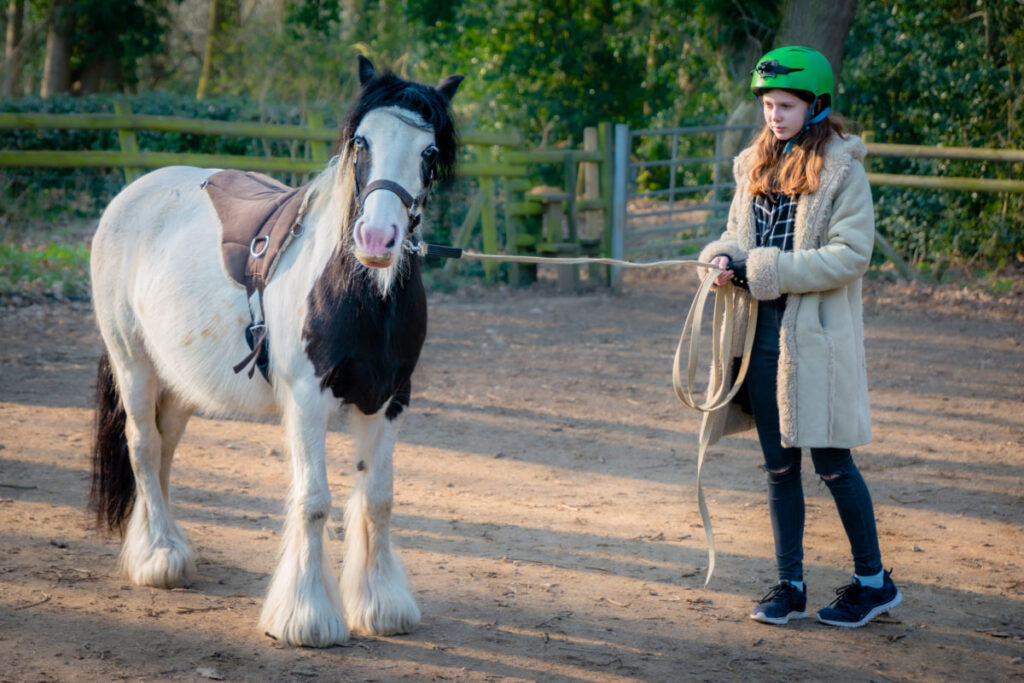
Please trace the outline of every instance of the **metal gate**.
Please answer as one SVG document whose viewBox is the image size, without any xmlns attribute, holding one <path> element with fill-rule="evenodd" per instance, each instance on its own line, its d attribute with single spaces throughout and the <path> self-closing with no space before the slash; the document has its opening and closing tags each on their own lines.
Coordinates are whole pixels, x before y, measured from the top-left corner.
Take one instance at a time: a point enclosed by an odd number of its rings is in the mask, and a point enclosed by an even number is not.
<svg viewBox="0 0 1024 683">
<path fill-rule="evenodd" d="M 631 130 L 623 123 L 615 127 L 615 144 L 611 254 L 613 258 L 635 260 L 696 255 L 700 247 L 724 227 L 729 203 L 735 185 L 732 178 L 732 157 L 724 149 L 739 150 L 747 145 L 758 125 L 723 125 Z M 621 273 L 613 269 L 612 286 L 618 285 Z"/>
</svg>

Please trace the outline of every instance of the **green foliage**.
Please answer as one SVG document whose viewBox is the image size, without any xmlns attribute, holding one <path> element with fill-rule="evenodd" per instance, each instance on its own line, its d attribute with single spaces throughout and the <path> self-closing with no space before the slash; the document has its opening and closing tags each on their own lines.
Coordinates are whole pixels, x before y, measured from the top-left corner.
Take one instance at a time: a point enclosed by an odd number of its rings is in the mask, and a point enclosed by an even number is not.
<svg viewBox="0 0 1024 683">
<path fill-rule="evenodd" d="M 570 0 L 556 5 L 530 0 L 282 0 L 270 3 L 246 3 L 225 33 L 223 77 L 216 84 L 222 96 L 200 102 L 156 91 L 130 99 L 135 112 L 232 120 L 301 123 L 305 109 L 317 109 L 333 122 L 356 93 L 355 56 L 361 53 L 407 77 L 433 83 L 454 72 L 467 75 L 454 104 L 463 129 L 523 130 L 531 146 L 579 145 L 583 127 L 602 121 L 625 122 L 636 129 L 720 123 L 747 94 L 751 61 L 774 45 L 785 2 L 738 3 L 726 0 Z M 1023 149 L 1024 140 L 1024 3 L 1014 0 L 861 0 L 846 47 L 837 106 L 880 142 Z M 944 257 L 997 264 L 1024 257 L 1024 196 L 998 195 L 882 188 L 875 191 L 879 228 L 899 251 L 919 263 L 937 263 Z M 117 60 L 128 84 L 194 93 L 203 33 L 184 25 L 185 7 L 179 0 L 132 0 L 126 3 L 78 0 L 69 4 L 75 17 L 74 69 L 100 58 Z M 0 221 L 10 223 L 26 216 L 96 215 L 122 183 L 120 170 L 7 170 L 0 172 Z M 140 133 L 140 147 L 153 151 L 303 155 L 302 145 L 236 138 Z M 889 173 L 1024 178 L 1024 165 L 921 160 L 872 159 L 869 170 Z M 3 149 L 117 149 L 113 131 L 0 131 Z M 446 243 L 460 223 L 476 185 L 462 181 L 431 198 L 433 238 Z M 0 100 L 0 110 L 58 112 L 113 111 L 109 97 Z M 46 0 L 31 0 L 26 72 L 41 72 Z M 672 139 L 650 137 L 637 152 L 646 158 L 668 158 Z M 709 156 L 709 141 L 695 136 L 680 137 L 679 156 Z M 711 184 L 711 164 L 678 169 L 690 186 Z M 669 169 L 651 169 L 640 181 L 646 190 L 667 186 Z M 533 180 L 560 184 L 560 168 L 553 164 Z"/>
<path fill-rule="evenodd" d="M 454 46 L 454 59 L 470 71 L 470 92 L 491 93 L 489 97 L 471 98 L 481 103 L 473 118 L 497 124 L 517 122 L 523 127 L 544 133 L 552 130 L 559 139 L 577 133 L 580 117 L 599 112 L 610 119 L 628 119 L 643 102 L 643 63 L 639 55 L 623 49 L 618 18 L 608 3 L 578 1 L 558 6 L 526 2 L 501 3 L 497 6 L 464 3 L 456 29 L 459 39 Z"/>
<path fill-rule="evenodd" d="M 212 93 L 241 97 L 261 103 L 290 103 L 301 108 L 326 108 L 337 109 L 356 94 L 355 64 L 358 51 L 338 20 L 339 12 L 336 0 L 294 0 L 285 4 L 284 31 L 276 15 L 265 7 L 260 11 L 253 11 L 243 27 L 235 27 L 228 34 L 232 40 L 223 47 L 223 70 L 217 79 Z"/>
<path fill-rule="evenodd" d="M 1023 149 L 1024 141 L 1024 4 L 1017 2 L 968 2 L 912 0 L 895 4 L 878 0 L 861 1 L 846 49 L 840 105 L 874 135 L 875 142 Z M 1007 255 L 1024 255 L 1024 196 L 883 188 L 876 190 L 876 213 L 880 230 L 890 238 L 894 247 L 916 261 L 937 259 L 944 255 L 994 262 Z M 875 159 L 869 169 L 884 173 L 1002 178 L 1020 178 L 1024 173 L 1024 165 L 932 160 Z"/>
<path fill-rule="evenodd" d="M 285 23 L 289 27 L 291 38 L 298 39 L 303 37 L 307 30 L 328 39 L 333 34 L 341 14 L 341 6 L 339 0 L 285 0 L 283 8 Z"/>
<path fill-rule="evenodd" d="M 108 60 L 113 63 L 123 85 L 134 86 L 138 81 L 137 66 L 142 58 L 156 53 L 164 49 L 164 40 L 168 27 L 168 0 L 135 0 L 128 2 L 111 2 L 107 0 L 77 0 L 67 5 L 72 27 L 72 70 L 79 69 L 93 62 Z"/>
<path fill-rule="evenodd" d="M 44 247 L 35 247 L 0 243 L 0 301 L 18 297 L 34 300 L 46 298 L 69 299 L 79 299 L 89 297 L 89 249 L 84 245 L 73 246 L 51 243 Z"/>
<path fill-rule="evenodd" d="M 555 5 L 526 0 L 462 1 L 445 4 L 445 10 L 432 9 L 440 3 L 410 2 L 405 19 L 417 39 L 408 43 L 414 75 L 433 80 L 455 71 L 467 76 L 455 106 L 478 129 L 521 128 L 543 145 L 572 139 L 578 145 L 581 128 L 603 121 L 625 122 L 634 127 L 676 126 L 688 121 L 704 123 L 723 118 L 734 95 L 730 87 L 734 70 L 730 48 L 772 30 L 778 17 L 772 2 L 737 11 L 733 3 L 710 0 L 644 0 L 637 2 L 602 0 L 573 0 Z"/>
</svg>

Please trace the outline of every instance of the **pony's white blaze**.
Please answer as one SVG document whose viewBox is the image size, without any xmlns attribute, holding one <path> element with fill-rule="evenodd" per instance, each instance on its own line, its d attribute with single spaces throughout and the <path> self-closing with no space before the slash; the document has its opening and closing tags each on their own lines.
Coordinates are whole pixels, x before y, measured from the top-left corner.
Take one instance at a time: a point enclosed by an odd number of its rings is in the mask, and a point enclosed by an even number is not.
<svg viewBox="0 0 1024 683">
<path fill-rule="evenodd" d="M 421 152 L 434 142 L 434 136 L 427 124 L 410 112 L 392 107 L 388 107 L 368 112 L 355 133 L 366 141 L 371 164 L 364 186 L 376 180 L 390 180 L 399 184 L 415 197 L 423 188 Z M 401 260 L 402 243 L 406 236 L 410 220 L 409 210 L 395 192 L 379 189 L 367 195 L 352 230 L 356 257 L 366 266 L 377 268 L 388 268 Z"/>
</svg>

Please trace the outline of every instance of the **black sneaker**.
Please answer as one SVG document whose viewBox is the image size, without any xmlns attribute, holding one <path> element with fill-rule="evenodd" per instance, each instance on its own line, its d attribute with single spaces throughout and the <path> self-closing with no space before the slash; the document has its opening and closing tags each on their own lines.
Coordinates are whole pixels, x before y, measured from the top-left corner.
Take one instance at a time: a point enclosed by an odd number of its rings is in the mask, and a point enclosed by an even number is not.
<svg viewBox="0 0 1024 683">
<path fill-rule="evenodd" d="M 821 623 L 839 627 L 854 628 L 861 627 L 879 615 L 900 604 L 903 597 L 890 577 L 891 571 L 884 571 L 883 587 L 879 588 L 864 587 L 855 577 L 851 583 L 836 590 L 837 596 L 829 606 L 818 611 L 817 618 Z"/>
<path fill-rule="evenodd" d="M 786 624 L 791 619 L 807 618 L 806 605 L 806 585 L 802 590 L 798 589 L 786 580 L 782 580 L 776 585 L 772 587 L 750 614 L 750 618 L 765 623 L 779 625 Z"/>
</svg>

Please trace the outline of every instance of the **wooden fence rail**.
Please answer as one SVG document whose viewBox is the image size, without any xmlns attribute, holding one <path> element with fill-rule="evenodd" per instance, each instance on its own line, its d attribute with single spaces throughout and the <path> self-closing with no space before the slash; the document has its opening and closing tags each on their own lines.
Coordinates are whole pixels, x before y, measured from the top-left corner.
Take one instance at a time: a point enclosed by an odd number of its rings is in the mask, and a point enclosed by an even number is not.
<svg viewBox="0 0 1024 683">
<path fill-rule="evenodd" d="M 178 164 L 271 172 L 311 173 L 322 170 L 326 161 L 326 146 L 338 139 L 338 129 L 327 127 L 268 124 L 163 116 L 138 115 L 125 112 L 113 114 L 62 114 L 0 113 L 0 129 L 117 130 L 122 149 L 118 151 L 78 150 L 0 150 L 0 167 L 65 168 L 81 167 L 98 168 L 149 169 Z M 269 140 L 293 140 L 310 143 L 309 159 L 287 157 L 151 152 L 140 150 L 132 137 L 138 131 L 217 136 L 248 137 Z M 464 177 L 526 176 L 526 170 L 515 161 L 512 166 L 488 162 L 469 162 L 461 165 L 457 173 Z M 460 136 L 465 145 L 518 147 L 523 143 L 518 133 L 505 134 L 468 131 Z"/>
<path fill-rule="evenodd" d="M 116 130 L 119 150 L 0 150 L 0 167 L 45 168 L 117 168 L 123 171 L 126 183 L 140 176 L 142 170 L 174 165 L 182 165 L 304 175 L 321 171 L 329 159 L 330 147 L 338 140 L 339 129 L 324 126 L 321 114 L 307 111 L 307 125 L 287 125 L 134 114 L 127 100 L 115 102 L 115 114 L 74 114 L 0 113 L 0 130 Z M 578 213 L 610 215 L 610 189 L 610 165 L 609 144 L 594 143 L 594 135 L 586 137 L 593 143 L 582 149 L 526 150 L 520 133 L 493 133 L 468 130 L 459 134 L 462 145 L 478 149 L 474 157 L 458 164 L 457 177 L 479 179 L 479 188 L 469 203 L 464 221 L 450 233 L 455 246 L 467 247 L 477 224 L 481 226 L 483 249 L 491 254 L 499 249 L 497 220 L 498 194 L 504 189 L 505 250 L 535 249 L 531 236 L 523 231 L 524 222 L 545 214 L 546 207 L 527 192 L 533 186 L 528 180 L 531 166 L 556 165 L 564 169 L 567 200 L 558 204 L 567 217 L 569 237 L 575 241 Z M 293 156 L 215 154 L 147 151 L 141 148 L 136 134 L 143 131 L 160 133 L 242 137 L 264 140 L 283 140 L 305 143 L 305 150 Z M 576 198 L 576 181 L 583 168 L 600 166 L 599 182 L 591 180 Z M 487 261 L 484 271 L 489 279 L 495 279 L 498 264 Z M 603 124 L 601 141 L 608 137 L 609 124 Z M 511 277 L 519 279 L 515 265 Z M 610 219 L 605 218 L 606 230 L 610 230 Z M 608 244 L 607 234 L 598 241 Z"/>
<path fill-rule="evenodd" d="M 521 134 L 466 131 L 461 134 L 462 144 L 479 149 L 475 157 L 458 165 L 458 177 L 479 179 L 479 191 L 471 200 L 463 223 L 451 232 L 454 246 L 468 246 L 475 224 L 481 224 L 484 250 L 493 252 L 499 248 L 496 212 L 499 191 L 504 190 L 505 251 L 575 249 L 581 244 L 578 223 L 581 214 L 586 214 L 590 241 L 594 240 L 593 220 L 603 224 L 598 253 L 613 257 L 616 250 L 612 196 L 614 192 L 613 129 L 609 123 L 586 131 L 584 149 L 556 149 L 526 150 Z M 0 129 L 116 130 L 120 150 L 0 150 L 0 167 L 59 168 L 122 168 L 127 182 L 141 174 L 141 170 L 177 164 L 281 173 L 309 174 L 323 170 L 339 130 L 325 126 L 319 112 L 307 112 L 307 125 L 286 125 L 133 114 L 127 101 L 116 102 L 114 114 L 68 114 L 0 113 Z M 263 140 L 287 140 L 306 144 L 305 150 L 294 156 L 241 155 L 155 152 L 141 149 L 136 134 L 142 131 L 192 135 L 245 137 Z M 867 173 L 871 185 L 947 191 L 1024 193 L 1024 180 Z M 1006 163 L 1024 163 L 1024 150 L 1011 150 L 876 143 L 867 143 L 870 157 L 946 159 Z M 563 169 L 564 181 L 559 192 L 530 192 L 530 168 L 540 165 L 554 165 Z M 568 234 L 552 236 L 549 217 L 562 210 Z M 524 221 L 532 221 L 544 216 L 544 235 L 532 236 L 523 233 Z M 488 278 L 493 280 L 498 265 L 490 261 L 485 266 Z"/>
</svg>

